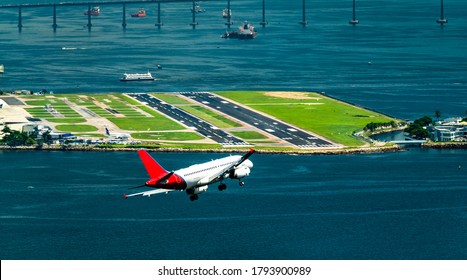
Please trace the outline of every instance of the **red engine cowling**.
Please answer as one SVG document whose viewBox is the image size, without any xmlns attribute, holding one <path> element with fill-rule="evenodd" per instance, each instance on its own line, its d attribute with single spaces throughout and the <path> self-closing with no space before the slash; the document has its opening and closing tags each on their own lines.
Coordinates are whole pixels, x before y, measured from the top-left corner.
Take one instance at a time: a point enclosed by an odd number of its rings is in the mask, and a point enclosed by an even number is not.
<svg viewBox="0 0 467 280">
<path fill-rule="evenodd" d="M 229 175 L 229 178 L 234 179 L 238 179 L 243 178 L 249 176 L 250 172 L 250 168 L 246 167 L 242 167 L 231 171 Z"/>
</svg>

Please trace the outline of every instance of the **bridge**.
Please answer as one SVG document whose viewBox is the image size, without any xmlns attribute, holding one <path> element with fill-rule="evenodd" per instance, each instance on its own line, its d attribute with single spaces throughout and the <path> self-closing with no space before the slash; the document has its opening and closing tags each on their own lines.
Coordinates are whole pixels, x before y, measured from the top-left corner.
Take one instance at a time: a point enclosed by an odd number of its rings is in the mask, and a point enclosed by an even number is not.
<svg viewBox="0 0 467 280">
<path fill-rule="evenodd" d="M 161 3 L 169 3 L 192 2 L 192 21 L 191 25 L 195 26 L 197 24 L 195 16 L 196 12 L 195 8 L 196 2 L 193 0 L 128 0 L 124 1 L 102 1 L 80 2 L 72 2 L 50 3 L 24 4 L 0 5 L 0 9 L 7 9 L 18 8 L 18 27 L 20 31 L 23 27 L 22 18 L 22 10 L 25 8 L 52 7 L 53 22 L 52 26 L 55 32 L 58 26 L 57 21 L 57 7 L 70 6 L 87 6 L 89 12 L 93 6 L 114 5 L 122 5 L 122 27 L 126 29 L 126 5 L 131 4 L 143 4 L 152 3 L 157 4 L 157 22 L 155 25 L 159 27 L 163 25 L 161 21 Z M 90 12 L 86 14 L 88 22 L 87 26 L 90 32 L 92 25 L 92 16 Z M 227 25 L 230 26 L 231 24 L 229 17 Z M 227 1 L 228 6 L 230 6 L 230 0 Z M 215 0 L 203 0 L 206 1 L 217 1 Z"/>
<path fill-rule="evenodd" d="M 160 27 L 163 25 L 161 21 L 161 3 L 171 3 L 192 2 L 192 21 L 190 24 L 194 29 L 197 24 L 196 19 L 196 0 L 123 0 L 121 1 L 99 1 L 77 2 L 44 3 L 40 4 L 20 4 L 0 5 L 0 9 L 18 9 L 18 28 L 21 32 L 23 26 L 22 19 L 22 10 L 25 8 L 50 7 L 52 8 L 53 20 L 52 26 L 55 32 L 58 26 L 57 23 L 57 7 L 68 6 L 87 6 L 89 12 L 92 6 L 115 5 L 122 5 L 122 27 L 126 28 L 127 25 L 126 20 L 126 5 L 131 4 L 137 4 L 152 3 L 157 4 L 157 21 L 156 26 Z M 444 16 L 444 1 L 440 0 L 440 18 L 435 21 L 442 26 L 449 21 Z M 356 0 L 352 0 L 352 18 L 348 24 L 355 25 L 360 22 L 356 18 Z M 306 17 L 306 0 L 302 0 L 302 20 L 298 22 L 304 26 L 308 24 Z M 267 25 L 266 16 L 265 0 L 257 0 L 262 2 L 262 20 L 260 23 L 263 27 Z M 91 13 L 88 13 L 87 18 L 88 21 L 87 26 L 90 32 L 92 25 L 92 17 Z M 226 1 L 226 7 L 230 10 L 230 0 L 202 0 L 205 1 L 215 1 L 219 2 Z M 230 17 L 227 17 L 227 21 L 225 24 L 230 28 L 232 24 Z"/>
<path fill-rule="evenodd" d="M 20 4 L 0 5 L 0 9 L 18 9 L 18 22 L 17 26 L 20 31 L 23 27 L 22 14 L 23 9 L 27 8 L 50 7 L 52 8 L 52 15 L 53 21 L 52 26 L 55 32 L 58 26 L 57 21 L 57 7 L 70 6 L 82 6 L 87 7 L 88 11 L 90 11 L 91 7 L 109 5 L 122 5 L 122 27 L 126 28 L 127 25 L 126 20 L 126 5 L 133 4 L 149 4 L 153 3 L 157 5 L 157 22 L 154 24 L 159 27 L 163 25 L 161 21 L 161 4 L 172 3 L 192 2 L 192 21 L 190 24 L 194 27 L 198 24 L 196 21 L 196 0 L 124 0 L 122 1 L 99 1 L 77 2 L 46 3 L 30 4 Z M 260 24 L 264 27 L 267 23 L 265 13 L 265 0 L 262 0 L 262 21 Z M 302 0 L 302 6 L 303 8 L 301 25 L 307 25 L 305 10 L 305 0 Z M 91 13 L 87 13 L 87 26 L 90 32 L 92 25 L 92 17 Z M 230 0 L 202 0 L 205 1 L 215 1 L 219 2 L 226 1 L 226 8 L 230 10 Z M 231 17 L 227 17 L 225 25 L 229 27 L 232 26 Z"/>
<path fill-rule="evenodd" d="M 389 142 L 394 143 L 398 145 L 409 146 L 420 146 L 428 141 L 424 140 L 415 140 L 411 139 L 413 140 L 401 140 L 391 141 Z"/>
</svg>

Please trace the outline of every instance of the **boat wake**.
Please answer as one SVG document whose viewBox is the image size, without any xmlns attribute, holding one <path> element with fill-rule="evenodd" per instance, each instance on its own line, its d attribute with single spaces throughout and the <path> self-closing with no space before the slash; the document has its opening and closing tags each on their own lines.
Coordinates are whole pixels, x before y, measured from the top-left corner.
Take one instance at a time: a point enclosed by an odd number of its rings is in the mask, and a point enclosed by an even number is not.
<svg viewBox="0 0 467 280">
<path fill-rule="evenodd" d="M 86 50 L 86 48 L 82 48 L 70 47 L 63 47 L 60 49 L 65 50 Z"/>
</svg>

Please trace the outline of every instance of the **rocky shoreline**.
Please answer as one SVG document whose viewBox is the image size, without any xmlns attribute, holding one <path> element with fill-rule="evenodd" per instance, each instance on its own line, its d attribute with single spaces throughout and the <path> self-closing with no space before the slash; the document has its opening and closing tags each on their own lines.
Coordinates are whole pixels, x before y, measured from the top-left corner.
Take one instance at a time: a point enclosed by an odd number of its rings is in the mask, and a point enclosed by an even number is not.
<svg viewBox="0 0 467 280">
<path fill-rule="evenodd" d="M 467 142 L 429 142 L 427 143 L 422 144 L 423 149 L 424 148 L 443 149 L 467 149 Z"/>
<path fill-rule="evenodd" d="M 396 152 L 406 150 L 398 145 L 394 145 L 392 146 L 368 147 L 333 149 L 316 149 L 304 150 L 284 151 L 276 150 L 278 151 L 269 150 L 255 149 L 257 153 L 266 154 L 282 154 L 305 155 L 331 155 L 354 154 L 379 153 L 388 152 Z M 90 146 L 66 146 L 51 145 L 47 146 L 16 146 L 12 147 L 6 146 L 0 146 L 0 150 L 10 150 L 19 151 L 23 150 L 28 151 L 88 151 L 111 152 L 116 151 L 133 152 L 139 150 L 140 148 L 125 147 L 121 148 Z M 178 153 L 185 152 L 198 152 L 221 153 L 242 153 L 249 148 L 225 149 L 193 149 L 171 148 L 143 148 L 146 150 L 152 152 L 174 152 Z"/>
</svg>

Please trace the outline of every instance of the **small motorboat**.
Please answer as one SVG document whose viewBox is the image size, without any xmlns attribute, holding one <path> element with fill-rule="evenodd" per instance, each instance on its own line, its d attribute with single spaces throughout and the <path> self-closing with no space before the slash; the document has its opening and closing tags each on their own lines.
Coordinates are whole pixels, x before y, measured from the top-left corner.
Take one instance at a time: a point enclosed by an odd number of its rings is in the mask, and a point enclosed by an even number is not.
<svg viewBox="0 0 467 280">
<path fill-rule="evenodd" d="M 85 15 L 89 15 L 89 14 L 94 16 L 98 16 L 100 13 L 100 7 L 96 6 L 93 7 L 93 8 L 89 10 L 84 13 Z"/>
<path fill-rule="evenodd" d="M 144 17 L 146 16 L 146 12 L 144 8 L 141 8 L 138 12 L 131 15 L 131 17 Z"/>
<path fill-rule="evenodd" d="M 206 11 L 201 7 L 201 6 L 196 3 L 195 4 L 194 8 L 195 9 L 191 8 L 191 11 L 197 13 L 202 13 Z"/>
<path fill-rule="evenodd" d="M 231 9 L 225 8 L 223 10 L 223 18 L 231 18 L 232 14 L 231 13 Z"/>
</svg>

